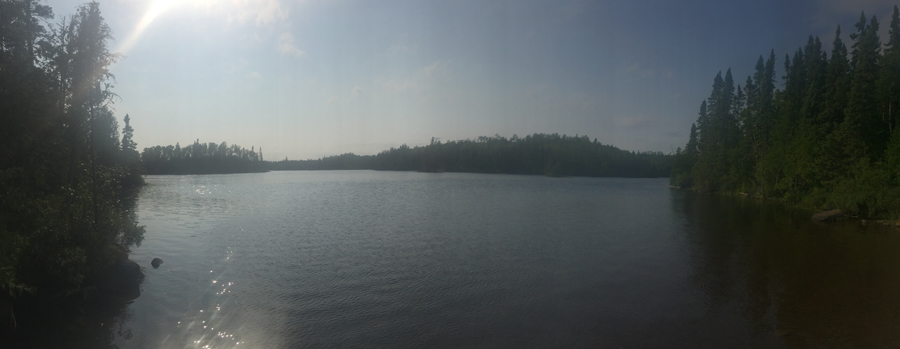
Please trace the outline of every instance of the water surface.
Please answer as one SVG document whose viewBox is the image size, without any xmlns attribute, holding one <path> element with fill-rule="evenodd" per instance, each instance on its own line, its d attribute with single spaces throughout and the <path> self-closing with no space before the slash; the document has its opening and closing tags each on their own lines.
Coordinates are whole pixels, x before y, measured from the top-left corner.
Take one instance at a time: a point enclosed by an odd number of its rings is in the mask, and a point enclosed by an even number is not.
<svg viewBox="0 0 900 349">
<path fill-rule="evenodd" d="M 149 176 L 137 202 L 137 215 L 147 230 L 144 243 L 131 256 L 147 268 L 142 294 L 121 317 L 112 343 L 122 348 L 465 347 L 683 347 L 895 347 L 900 343 L 900 233 L 892 228 L 859 226 L 853 223 L 818 225 L 809 221 L 810 212 L 747 199 L 671 190 L 664 179 L 547 178 L 531 176 L 361 171 L 338 171 L 199 176 Z M 154 256 L 166 261 L 158 270 L 148 266 Z"/>
</svg>

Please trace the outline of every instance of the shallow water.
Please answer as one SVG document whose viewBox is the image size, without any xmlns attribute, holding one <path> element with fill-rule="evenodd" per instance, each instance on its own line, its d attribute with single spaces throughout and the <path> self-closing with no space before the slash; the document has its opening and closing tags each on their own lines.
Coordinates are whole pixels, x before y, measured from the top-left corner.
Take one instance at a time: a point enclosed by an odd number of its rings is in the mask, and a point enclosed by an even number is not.
<svg viewBox="0 0 900 349">
<path fill-rule="evenodd" d="M 111 343 L 122 348 L 461 347 L 710 347 L 892 347 L 900 345 L 900 232 L 890 227 L 861 227 L 853 223 L 818 225 L 809 221 L 810 212 L 747 199 L 671 190 L 664 179 L 551 178 L 530 176 L 362 171 L 338 171 L 199 176 L 149 176 L 135 210 L 147 231 L 142 245 L 134 249 L 131 257 L 147 268 L 141 294 L 120 317 Z M 166 261 L 156 270 L 149 266 L 154 256 Z"/>
</svg>

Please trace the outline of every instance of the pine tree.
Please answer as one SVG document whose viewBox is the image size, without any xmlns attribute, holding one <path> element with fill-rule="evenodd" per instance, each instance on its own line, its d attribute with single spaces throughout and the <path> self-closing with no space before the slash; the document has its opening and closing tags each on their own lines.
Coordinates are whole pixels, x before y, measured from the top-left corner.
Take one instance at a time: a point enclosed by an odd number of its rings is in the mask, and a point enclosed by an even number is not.
<svg viewBox="0 0 900 349">
<path fill-rule="evenodd" d="M 754 117 L 755 130 L 753 130 L 756 146 L 753 150 L 754 156 L 757 160 L 767 153 L 770 143 L 770 138 L 775 126 L 774 93 L 775 95 L 775 71 L 776 57 L 773 49 L 771 50 L 769 58 L 765 61 L 765 66 L 761 65 L 762 56 L 757 64 L 757 68 L 754 78 L 754 83 L 758 91 L 757 95 L 756 110 Z"/>
<path fill-rule="evenodd" d="M 133 140 L 133 129 L 130 125 L 130 117 L 127 113 L 122 121 L 124 121 L 123 134 L 121 145 L 122 151 L 126 154 L 126 158 L 130 158 L 132 154 L 137 154 L 136 148 L 137 144 Z"/>
<path fill-rule="evenodd" d="M 879 64 L 880 54 L 880 42 L 878 36 L 878 23 L 876 17 L 872 17 L 871 22 L 867 25 L 864 12 L 856 26 L 858 32 L 850 35 L 853 40 L 850 80 L 850 91 L 845 119 L 847 136 L 858 139 L 860 144 L 864 145 L 866 154 L 873 160 L 879 158 L 883 151 L 887 141 L 889 133 L 882 120 L 878 100 L 877 79 L 880 72 Z"/>
<path fill-rule="evenodd" d="M 693 165 L 693 161 L 695 161 L 699 153 L 698 148 L 698 129 L 696 123 L 692 123 L 690 133 L 689 140 L 685 148 L 685 153 L 691 161 L 691 165 Z"/>
<path fill-rule="evenodd" d="M 720 102 L 718 113 L 721 115 L 722 122 L 723 142 L 723 149 L 726 153 L 736 146 L 739 135 L 735 100 L 737 97 L 735 94 L 735 85 L 730 67 L 726 72 L 724 80 L 723 89 L 719 98 Z"/>
<path fill-rule="evenodd" d="M 698 154 L 702 154 L 707 151 L 710 141 L 711 137 L 708 133 L 711 127 L 708 115 L 707 100 L 702 101 L 698 117 L 696 124 L 698 133 L 698 139 L 697 144 Z"/>
<path fill-rule="evenodd" d="M 889 29 L 889 37 L 887 42 L 884 56 L 882 58 L 881 72 L 879 77 L 878 88 L 880 92 L 882 118 L 891 135 L 898 126 L 897 115 L 900 111 L 897 106 L 900 106 L 900 9 L 895 5 L 893 11 L 892 17 Z"/>
<path fill-rule="evenodd" d="M 827 56 L 822 50 L 822 44 L 817 36 L 814 40 L 811 37 L 804 49 L 806 78 L 804 96 L 801 108 L 801 118 L 810 123 L 816 123 L 824 103 L 823 99 L 824 95 L 827 63 Z"/>
<path fill-rule="evenodd" d="M 840 26 L 837 26 L 830 59 L 827 64 L 825 78 L 825 102 L 818 123 L 823 126 L 823 132 L 828 135 L 838 124 L 842 123 L 844 119 L 844 115 L 847 105 L 847 97 L 849 93 L 849 77 L 850 63 L 847 57 L 848 52 L 846 47 L 840 37 L 841 32 Z"/>
</svg>

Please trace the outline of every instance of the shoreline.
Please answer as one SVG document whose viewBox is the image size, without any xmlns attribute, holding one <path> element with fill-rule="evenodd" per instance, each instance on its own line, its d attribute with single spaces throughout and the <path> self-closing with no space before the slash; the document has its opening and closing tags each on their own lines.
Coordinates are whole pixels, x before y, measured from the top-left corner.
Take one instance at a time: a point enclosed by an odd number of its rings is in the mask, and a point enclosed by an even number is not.
<svg viewBox="0 0 900 349">
<path fill-rule="evenodd" d="M 821 221 L 821 223 L 830 223 L 838 221 L 845 221 L 854 220 L 858 221 L 863 225 L 873 223 L 900 228 L 900 219 L 892 219 L 881 216 L 877 216 L 862 218 L 857 214 L 851 214 L 845 213 L 851 211 L 840 208 L 824 209 L 809 204 L 799 203 L 792 203 L 780 198 L 765 197 L 757 195 L 753 195 L 743 192 L 707 192 L 696 190 L 692 188 L 683 188 L 679 186 L 669 185 L 670 189 L 682 190 L 705 194 L 716 194 L 737 197 L 741 197 L 761 201 L 772 201 L 777 202 L 789 207 L 806 210 L 814 213 L 810 218 L 814 220 L 813 216 L 824 213 L 836 210 L 841 211 L 838 218 L 829 218 Z"/>
</svg>

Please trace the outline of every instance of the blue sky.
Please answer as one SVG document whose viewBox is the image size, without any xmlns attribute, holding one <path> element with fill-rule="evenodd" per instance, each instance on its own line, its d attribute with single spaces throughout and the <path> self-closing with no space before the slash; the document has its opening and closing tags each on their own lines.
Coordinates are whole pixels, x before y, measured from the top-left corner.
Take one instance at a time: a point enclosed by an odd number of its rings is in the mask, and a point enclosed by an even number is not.
<svg viewBox="0 0 900 349">
<path fill-rule="evenodd" d="M 708 96 L 714 75 L 731 67 L 737 82 L 745 81 L 758 57 L 774 49 L 781 68 L 784 56 L 805 43 L 808 35 L 819 35 L 829 52 L 836 25 L 841 24 L 845 43 L 861 11 L 880 17 L 884 39 L 893 2 L 880 0 L 765 1 L 519 1 L 189 0 L 100 0 L 102 13 L 114 32 L 113 50 L 124 55 L 111 69 L 116 78 L 116 113 L 119 119 L 130 113 L 138 147 L 202 141 L 262 147 L 266 159 L 304 159 L 344 153 L 373 154 L 393 146 L 427 144 L 433 136 L 447 141 L 496 134 L 507 136 L 540 133 L 580 134 L 629 150 L 671 151 L 685 142 L 702 100 Z M 57 18 L 71 14 L 82 1 L 48 0 Z"/>
</svg>

